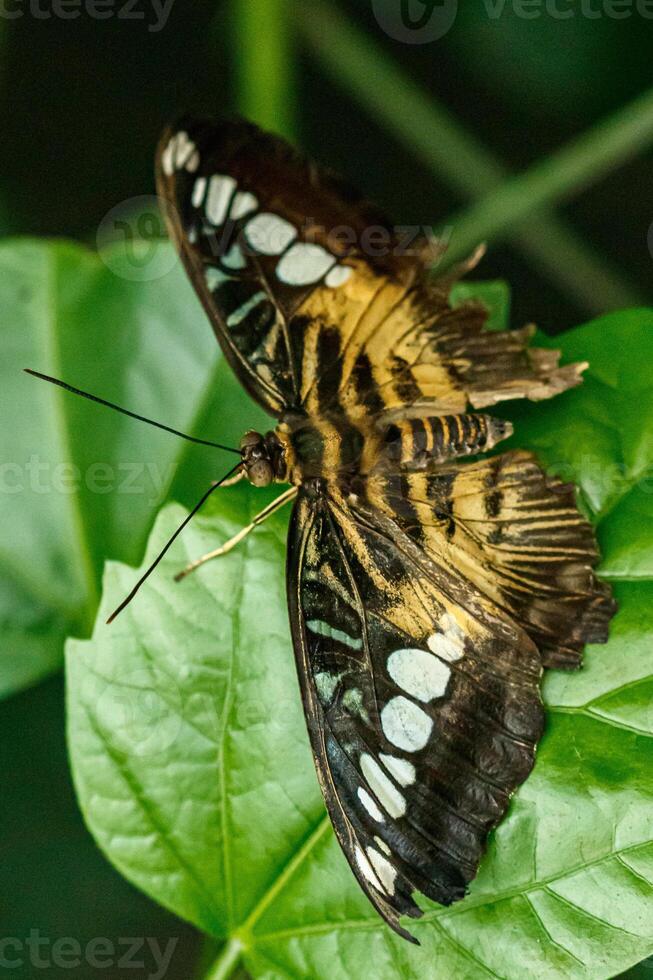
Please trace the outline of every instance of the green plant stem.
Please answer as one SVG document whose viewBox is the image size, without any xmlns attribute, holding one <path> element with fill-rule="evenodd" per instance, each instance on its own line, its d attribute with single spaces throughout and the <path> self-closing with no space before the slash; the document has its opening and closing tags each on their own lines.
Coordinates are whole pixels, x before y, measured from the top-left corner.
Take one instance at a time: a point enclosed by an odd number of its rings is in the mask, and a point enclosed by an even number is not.
<svg viewBox="0 0 653 980">
<path fill-rule="evenodd" d="M 495 238 L 539 208 L 556 203 L 580 191 L 653 143 L 653 88 L 557 152 L 522 175 L 514 177 L 454 219 L 453 251 L 460 257 L 467 254 L 477 241 Z"/>
<path fill-rule="evenodd" d="M 256 924 L 286 885 L 302 863 L 327 833 L 332 825 L 326 813 L 319 821 L 311 833 L 280 873 L 254 907 L 245 921 L 238 929 L 238 934 L 228 941 L 205 976 L 203 980 L 222 980 L 230 975 L 245 947 L 250 945 L 252 933 Z"/>
<path fill-rule="evenodd" d="M 243 951 L 243 946 L 240 940 L 234 937 L 228 941 L 222 949 L 220 953 L 205 975 L 204 980 L 224 980 L 231 975 Z"/>
<path fill-rule="evenodd" d="M 291 0 L 232 0 L 232 62 L 236 70 L 236 98 L 239 112 L 264 128 L 272 129 L 291 139 L 296 135 L 295 116 L 294 53 Z"/>
<path fill-rule="evenodd" d="M 346 88 L 365 110 L 382 121 L 389 131 L 439 177 L 443 177 L 455 192 L 466 198 L 485 197 L 504 185 L 509 174 L 503 165 L 456 122 L 448 112 L 403 74 L 381 48 L 334 9 L 320 0 L 297 4 L 297 21 L 303 38 L 325 71 L 339 84 Z M 558 284 L 583 308 L 592 313 L 615 308 L 644 305 L 645 300 L 582 241 L 564 221 L 540 208 L 536 213 L 529 213 L 528 220 L 507 229 L 510 239 L 543 271 Z"/>
</svg>

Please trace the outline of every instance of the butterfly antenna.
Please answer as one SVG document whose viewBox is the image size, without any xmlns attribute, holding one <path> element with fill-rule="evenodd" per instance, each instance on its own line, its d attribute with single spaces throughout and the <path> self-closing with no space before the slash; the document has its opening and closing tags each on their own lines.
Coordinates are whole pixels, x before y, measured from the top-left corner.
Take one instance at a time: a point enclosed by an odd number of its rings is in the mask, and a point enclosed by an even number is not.
<svg viewBox="0 0 653 980">
<path fill-rule="evenodd" d="M 110 624 L 124 609 L 136 595 L 142 585 L 160 562 L 176 539 L 214 491 L 226 482 L 231 475 L 240 467 L 242 463 L 237 463 L 222 479 L 212 484 L 170 538 L 162 550 L 138 581 L 128 595 L 107 619 L 105 623 Z"/>
<path fill-rule="evenodd" d="M 97 396 L 84 391 L 55 378 L 30 369 L 24 369 L 26 373 L 38 378 L 49 382 L 62 388 L 67 391 L 110 408 L 127 416 L 143 422 L 173 434 L 193 443 L 212 447 L 241 455 L 240 451 L 232 447 L 228 447 L 212 441 L 196 438 L 124 408 Z"/>
</svg>

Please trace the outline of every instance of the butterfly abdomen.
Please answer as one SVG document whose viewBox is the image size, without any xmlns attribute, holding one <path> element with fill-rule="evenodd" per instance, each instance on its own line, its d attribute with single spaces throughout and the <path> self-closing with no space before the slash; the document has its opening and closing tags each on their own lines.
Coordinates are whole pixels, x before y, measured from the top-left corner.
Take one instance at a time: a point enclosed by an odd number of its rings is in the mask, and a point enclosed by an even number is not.
<svg viewBox="0 0 653 980">
<path fill-rule="evenodd" d="M 385 459 L 412 470 L 426 469 L 430 464 L 438 464 L 457 457 L 476 454 L 486 451 L 511 434 L 512 430 L 510 423 L 482 414 L 460 414 L 421 418 L 423 417 L 401 419 L 389 425 L 383 435 Z"/>
</svg>

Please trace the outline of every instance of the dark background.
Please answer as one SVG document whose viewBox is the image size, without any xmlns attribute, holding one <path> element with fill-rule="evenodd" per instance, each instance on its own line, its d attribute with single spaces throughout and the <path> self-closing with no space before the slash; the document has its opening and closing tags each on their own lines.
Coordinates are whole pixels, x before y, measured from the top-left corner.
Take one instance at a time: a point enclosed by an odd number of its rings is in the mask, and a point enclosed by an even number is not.
<svg viewBox="0 0 653 980">
<path fill-rule="evenodd" d="M 274 43 L 250 15 L 251 35 L 243 37 L 243 20 L 225 0 L 175 0 L 168 23 L 157 34 L 147 30 L 147 20 L 36 17 L 25 2 L 15 20 L 0 16 L 0 229 L 4 235 L 70 236 L 94 246 L 97 227 L 108 210 L 125 199 L 153 192 L 152 152 L 164 123 L 182 111 L 218 114 L 253 105 L 241 91 L 242 53 Z M 328 3 L 346 15 L 431 101 L 446 108 L 459 127 L 495 154 L 510 172 L 525 170 L 609 114 L 619 110 L 651 86 L 653 20 L 587 18 L 522 20 L 506 9 L 498 20 L 489 20 L 482 3 L 467 4 L 446 37 L 425 46 L 397 43 L 381 31 L 367 0 Z M 1 935 L 25 937 L 36 927 L 47 937 L 73 936 L 83 944 L 94 936 L 180 938 L 168 977 L 194 977 L 199 948 L 194 931 L 152 904 L 118 876 L 98 853 L 77 812 L 66 761 L 62 682 L 55 678 L 0 704 L 0 747 L 3 775 L 0 878 Z M 451 172 L 438 174 L 390 134 L 379 117 L 359 107 L 355 90 L 326 76 L 314 52 L 299 36 L 286 39 L 293 56 L 283 120 L 290 120 L 296 139 L 317 158 L 345 173 L 402 223 L 441 223 L 467 203 L 452 190 Z M 652 261 L 646 236 L 653 217 L 651 151 L 641 153 L 557 208 L 584 241 L 585 247 L 627 282 L 634 298 L 649 298 Z M 593 311 L 513 246 L 496 241 L 478 273 L 482 278 L 506 277 L 513 287 L 513 323 L 534 319 L 549 333 L 586 321 Z M 89 977 L 91 968 L 43 971 L 27 967 L 8 976 Z M 148 970 L 130 969 L 92 975 L 146 977 Z M 18 0 L 6 0 L 3 11 L 18 9 Z M 152 14 L 147 0 L 134 9 Z"/>
</svg>

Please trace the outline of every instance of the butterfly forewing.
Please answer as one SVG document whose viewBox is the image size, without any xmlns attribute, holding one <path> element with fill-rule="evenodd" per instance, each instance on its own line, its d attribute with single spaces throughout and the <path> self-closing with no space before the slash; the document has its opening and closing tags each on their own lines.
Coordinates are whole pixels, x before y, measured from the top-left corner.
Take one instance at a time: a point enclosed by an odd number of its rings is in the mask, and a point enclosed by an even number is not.
<svg viewBox="0 0 653 980">
<path fill-rule="evenodd" d="M 198 121 L 184 120 L 163 135 L 157 155 L 157 186 L 172 233 L 227 356 L 250 393 L 274 415 L 299 404 L 305 330 L 310 326 L 297 313 L 316 288 L 332 296 L 354 272 L 347 259 L 357 252 L 359 239 L 370 224 L 388 226 L 383 217 L 340 181 L 303 158 L 282 141 L 240 120 L 216 126 Z"/>
</svg>

